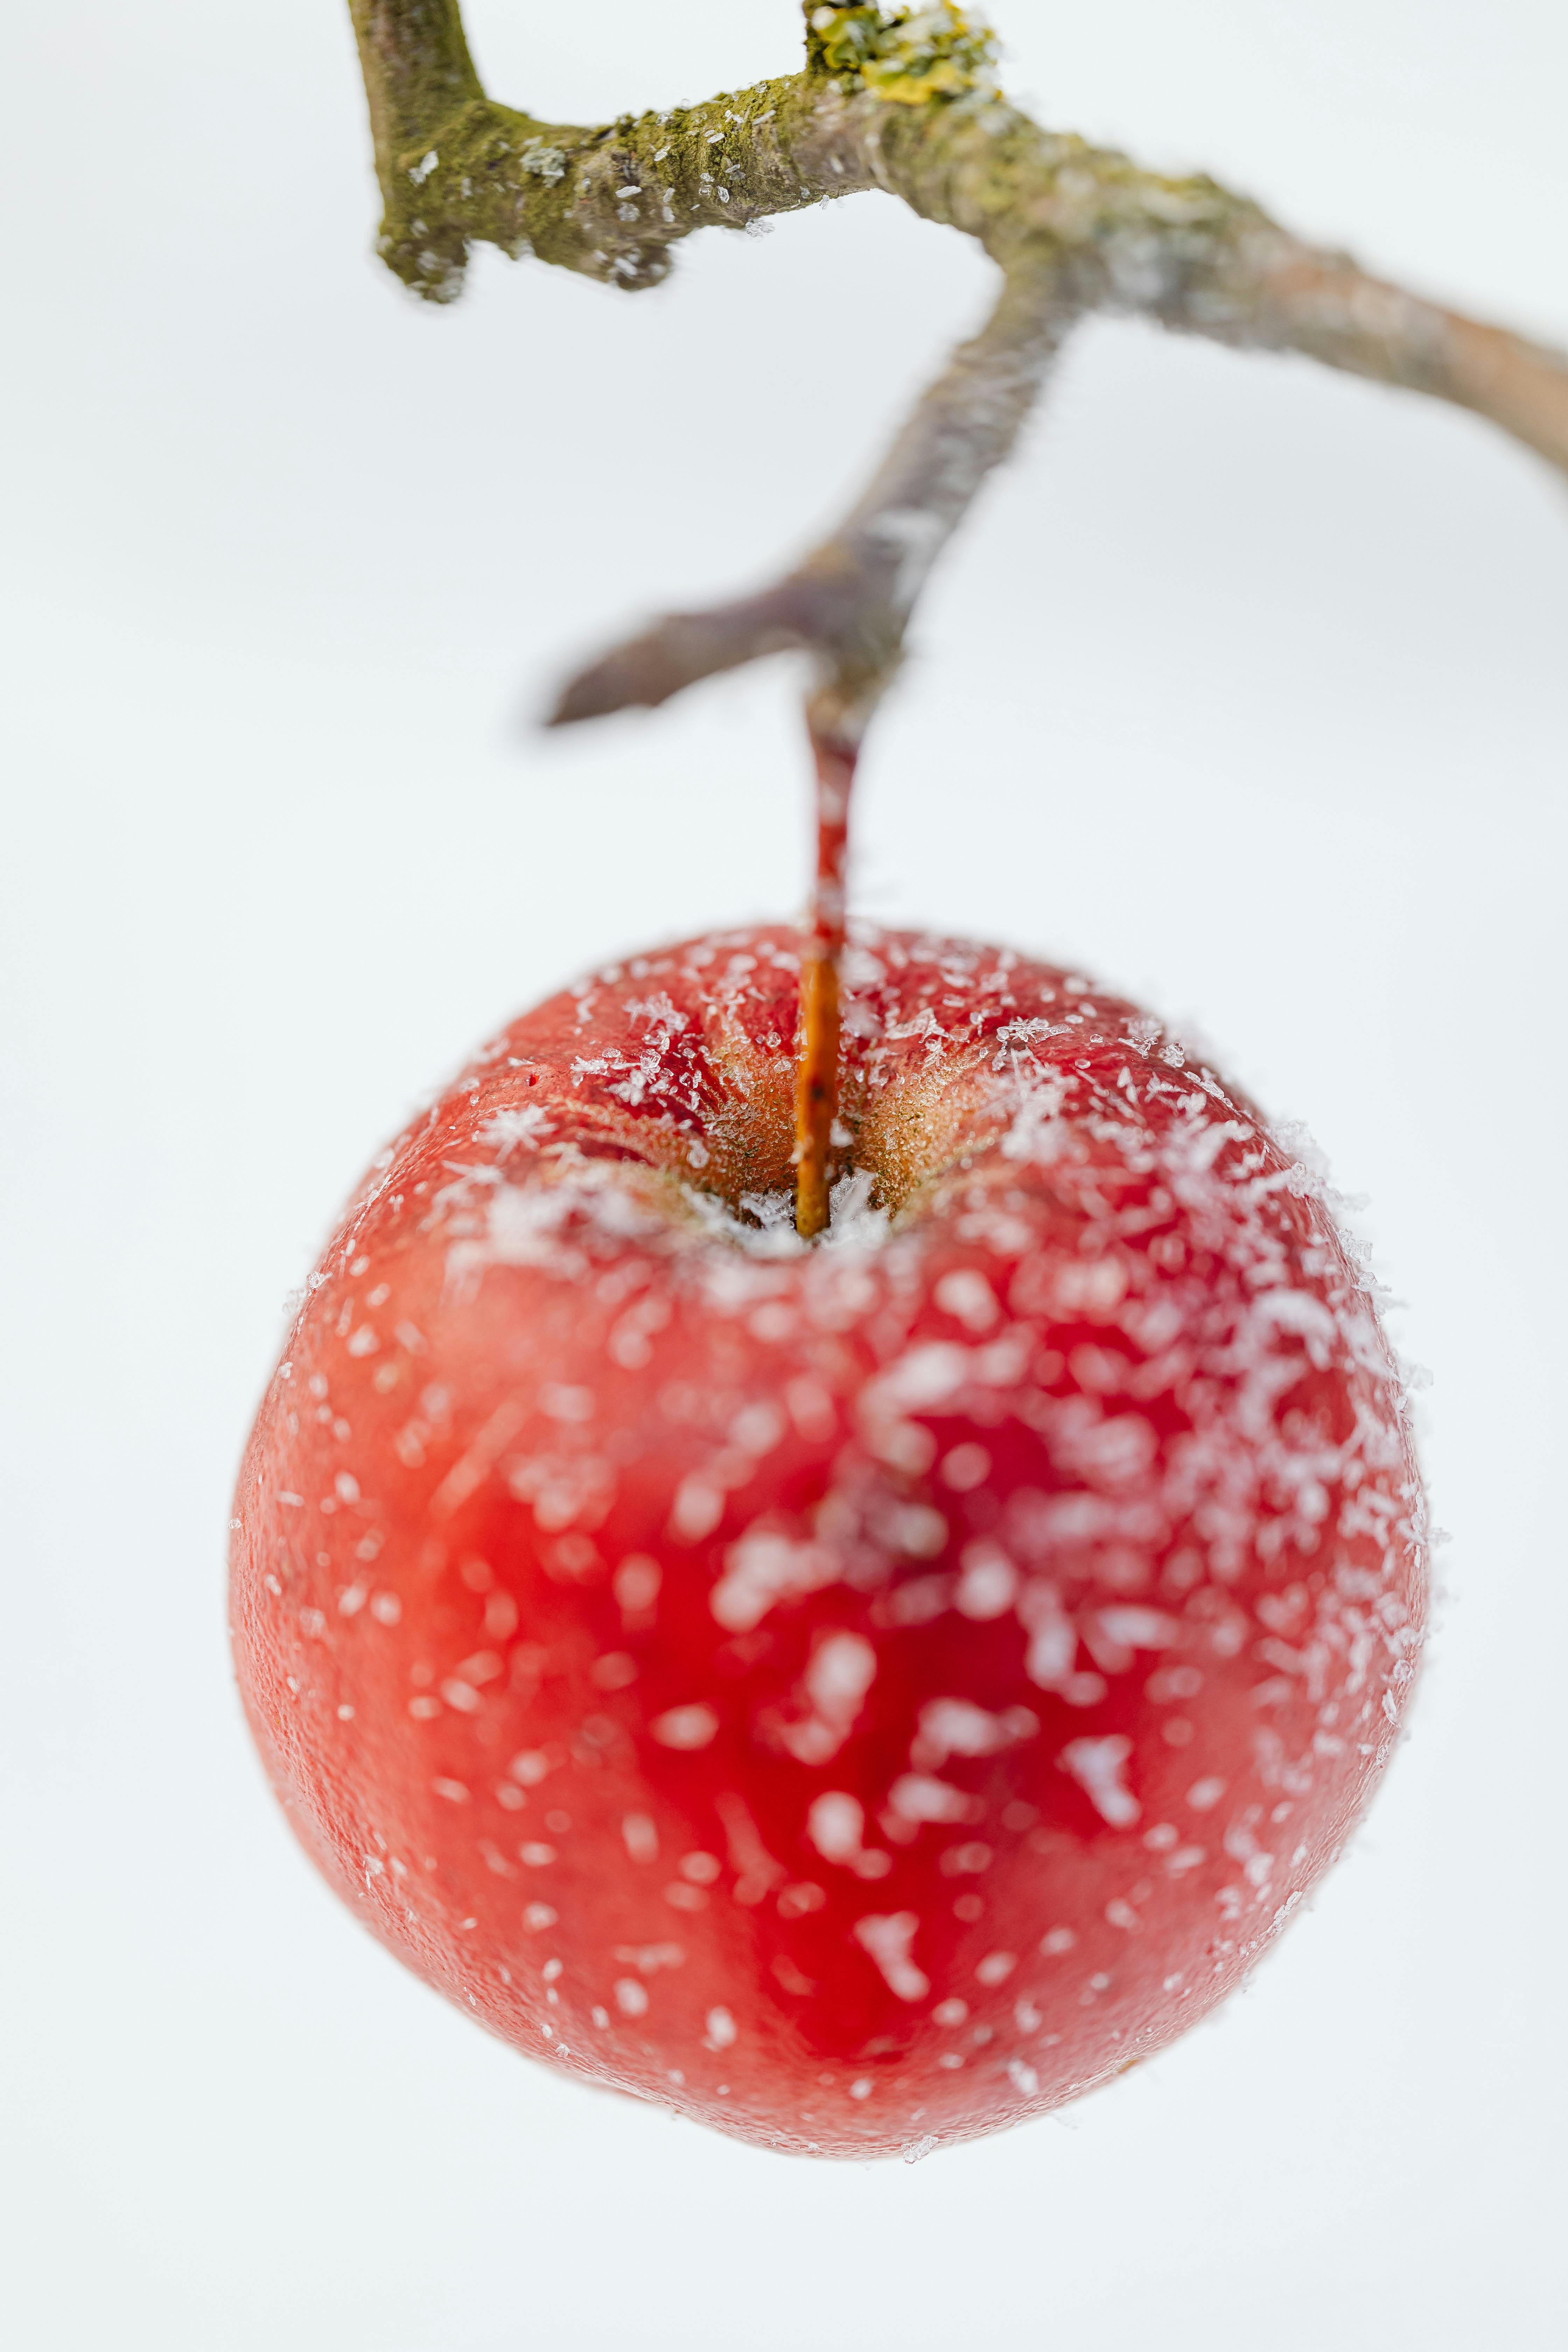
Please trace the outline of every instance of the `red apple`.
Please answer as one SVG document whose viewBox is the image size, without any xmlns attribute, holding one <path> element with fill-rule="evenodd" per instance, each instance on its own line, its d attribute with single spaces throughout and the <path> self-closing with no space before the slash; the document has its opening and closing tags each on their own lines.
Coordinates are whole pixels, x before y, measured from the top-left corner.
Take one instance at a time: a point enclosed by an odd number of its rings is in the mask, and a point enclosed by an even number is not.
<svg viewBox="0 0 1568 2352">
<path fill-rule="evenodd" d="M 367 1925 L 413 1968 L 518 2048 L 752 2139 L 813 2154 L 917 2153 L 1055 2106 L 1159 2048 L 1236 1986 L 1339 1851 L 1391 1751 L 1417 1660 L 1425 1612 L 1424 1508 L 1398 1377 L 1366 1283 L 1312 1178 L 1236 1092 L 1131 1006 L 1055 969 L 973 943 L 865 932 L 847 958 L 835 1228 L 808 1246 L 790 1224 L 798 936 L 781 928 L 710 937 L 611 968 L 519 1020 L 379 1160 L 319 1265 L 251 1437 L 235 1509 L 233 1630 L 244 1700 L 273 1780 L 308 1851 Z"/>
</svg>

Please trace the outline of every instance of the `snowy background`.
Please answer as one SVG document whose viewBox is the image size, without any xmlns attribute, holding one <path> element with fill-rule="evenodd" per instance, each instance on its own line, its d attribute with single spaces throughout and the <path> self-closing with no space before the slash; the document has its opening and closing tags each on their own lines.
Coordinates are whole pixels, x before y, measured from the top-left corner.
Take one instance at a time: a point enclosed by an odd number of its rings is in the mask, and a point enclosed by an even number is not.
<svg viewBox="0 0 1568 2352">
<path fill-rule="evenodd" d="M 5 1474 L 0 2322 L 27 2352 L 948 2352 L 1552 2347 L 1563 2342 L 1563 905 L 1568 707 L 1568 493 L 1479 422 L 1317 372 L 1098 326 L 1077 342 L 1048 413 L 942 570 L 868 766 L 859 834 L 859 905 L 1054 952 L 1194 1021 L 1278 1114 L 1307 1119 L 1377 1237 L 1400 1345 L 1436 1376 L 1424 1404 L 1447 1593 L 1412 1737 L 1352 1856 L 1222 2020 L 1076 2112 L 921 2165 L 810 2168 L 548 2076 L 487 2040 L 374 1948 L 310 1873 L 261 1784 L 226 1667 L 221 1569 L 231 1475 L 292 1286 L 352 1179 L 414 1099 L 504 1016 L 610 950 L 799 902 L 806 812 L 789 675 L 759 671 L 562 741 L 522 727 L 567 661 L 648 608 L 757 579 L 835 511 L 941 350 L 982 314 L 990 268 L 969 245 L 875 197 L 686 248 L 671 285 L 634 300 L 483 252 L 458 310 L 421 312 L 369 258 L 377 210 L 346 10 L 334 1 L 57 0 L 7 23 L 0 757 L 5 799 L 0 951 L 0 1450 Z M 1299 226 L 1430 290 L 1568 341 L 1568 22 L 1558 0 L 997 0 L 1013 89 L 1057 122 L 1234 179 Z M 497 96 L 584 121 L 794 68 L 795 0 L 470 0 L 473 47 Z"/>
</svg>

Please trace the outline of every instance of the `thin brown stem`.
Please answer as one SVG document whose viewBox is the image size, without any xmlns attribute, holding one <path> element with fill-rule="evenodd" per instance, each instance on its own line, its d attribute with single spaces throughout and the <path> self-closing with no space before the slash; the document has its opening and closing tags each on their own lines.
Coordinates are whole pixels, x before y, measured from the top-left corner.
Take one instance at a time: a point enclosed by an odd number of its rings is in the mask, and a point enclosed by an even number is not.
<svg viewBox="0 0 1568 2352">
<path fill-rule="evenodd" d="M 803 1238 L 812 1240 L 827 1228 L 831 1215 L 829 1167 L 832 1130 L 837 1111 L 837 1065 L 840 1036 L 838 951 L 826 948 L 814 929 L 801 967 L 801 1043 L 797 1074 L 796 1115 L 796 1230 Z"/>
<path fill-rule="evenodd" d="M 812 725 L 810 732 L 816 773 L 816 862 L 815 880 L 802 962 L 796 1099 L 796 1229 L 805 1239 L 815 1238 L 830 1222 L 830 1164 L 838 1109 L 839 971 L 845 931 L 848 813 L 858 747 Z"/>
<path fill-rule="evenodd" d="M 806 700 L 806 721 L 816 775 L 816 866 L 802 960 L 796 1093 L 796 1229 L 808 1241 L 824 1232 L 830 1223 L 834 1155 L 847 1147 L 838 1123 L 841 962 L 845 940 L 849 819 L 854 782 L 867 725 L 892 675 L 891 667 L 838 667 L 826 673 Z"/>
</svg>

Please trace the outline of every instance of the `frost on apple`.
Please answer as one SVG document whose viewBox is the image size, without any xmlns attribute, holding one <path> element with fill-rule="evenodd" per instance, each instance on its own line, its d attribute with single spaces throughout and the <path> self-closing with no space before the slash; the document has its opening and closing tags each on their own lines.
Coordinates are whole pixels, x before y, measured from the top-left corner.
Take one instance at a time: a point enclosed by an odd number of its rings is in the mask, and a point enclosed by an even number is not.
<svg viewBox="0 0 1568 2352">
<path fill-rule="evenodd" d="M 1403 1388 L 1370 1276 L 1303 1137 L 1269 1129 L 1205 1058 L 1089 981 L 975 943 L 862 929 L 851 942 L 829 1227 L 808 1244 L 790 1220 L 799 953 L 794 933 L 759 929 L 685 944 L 613 967 L 517 1021 L 378 1161 L 310 1282 L 251 1441 L 235 1512 L 234 1635 L 250 1720 L 300 1836 L 345 1898 L 394 1950 L 520 2050 L 751 2138 L 802 2152 L 910 2154 L 1057 2106 L 1156 2050 L 1238 1983 L 1342 1845 L 1398 1735 L 1425 1624 L 1426 1529 Z"/>
</svg>

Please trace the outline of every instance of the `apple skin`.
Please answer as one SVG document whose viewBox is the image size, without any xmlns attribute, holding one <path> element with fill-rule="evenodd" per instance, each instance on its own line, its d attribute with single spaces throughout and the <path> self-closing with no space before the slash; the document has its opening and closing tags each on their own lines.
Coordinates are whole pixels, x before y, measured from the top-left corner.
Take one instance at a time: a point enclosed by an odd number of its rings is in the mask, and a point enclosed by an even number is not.
<svg viewBox="0 0 1568 2352">
<path fill-rule="evenodd" d="M 519 2050 L 776 2148 L 842 2156 L 924 2152 L 1056 2106 L 1154 2052 L 1243 1978 L 1342 1847 L 1395 1743 L 1426 1614 L 1424 1501 L 1394 1360 L 1321 1188 L 1239 1096 L 1133 1007 L 1062 971 L 974 943 L 861 930 L 846 966 L 842 1126 L 857 1171 L 832 1240 L 807 1248 L 785 1223 L 789 1195 L 799 935 L 781 927 L 692 940 L 609 969 L 517 1020 L 378 1160 L 320 1262 L 252 1433 L 235 1503 L 231 1617 L 241 1691 L 266 1766 L 303 1844 L 361 1919 L 411 1967 Z"/>
</svg>

